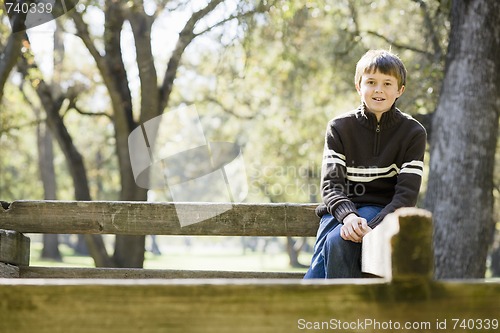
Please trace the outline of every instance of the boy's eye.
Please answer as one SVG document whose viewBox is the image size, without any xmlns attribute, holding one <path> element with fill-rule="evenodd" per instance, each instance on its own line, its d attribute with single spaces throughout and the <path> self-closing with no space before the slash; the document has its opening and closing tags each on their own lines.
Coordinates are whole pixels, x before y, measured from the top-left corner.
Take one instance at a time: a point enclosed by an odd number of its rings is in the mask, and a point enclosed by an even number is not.
<svg viewBox="0 0 500 333">
<path fill-rule="evenodd" d="M 370 85 L 374 84 L 374 81 L 368 81 L 366 82 L 369 86 Z"/>
<path fill-rule="evenodd" d="M 393 84 L 389 82 L 386 82 L 385 84 L 386 86 L 390 86 Z"/>
</svg>

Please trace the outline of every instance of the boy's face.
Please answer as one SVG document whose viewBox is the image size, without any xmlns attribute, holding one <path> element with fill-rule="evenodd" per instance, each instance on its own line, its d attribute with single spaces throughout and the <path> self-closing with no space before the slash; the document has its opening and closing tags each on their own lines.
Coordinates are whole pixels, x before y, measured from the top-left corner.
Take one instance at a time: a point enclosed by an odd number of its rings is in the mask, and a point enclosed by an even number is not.
<svg viewBox="0 0 500 333">
<path fill-rule="evenodd" d="M 380 120 L 381 115 L 385 112 L 389 110 L 397 98 L 401 96 L 404 91 L 405 87 L 398 88 L 398 82 L 395 76 L 383 74 L 378 71 L 371 73 L 362 74 L 360 83 L 356 85 L 356 88 L 361 97 L 362 102 L 365 104 L 369 111 L 375 114 L 378 120 Z"/>
</svg>

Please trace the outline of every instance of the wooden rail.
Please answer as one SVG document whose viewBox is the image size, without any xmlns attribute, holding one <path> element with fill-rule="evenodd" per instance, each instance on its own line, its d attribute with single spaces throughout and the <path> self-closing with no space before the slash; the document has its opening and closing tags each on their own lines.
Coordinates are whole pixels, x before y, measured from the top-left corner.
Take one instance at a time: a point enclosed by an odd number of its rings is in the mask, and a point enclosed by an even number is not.
<svg viewBox="0 0 500 333">
<path fill-rule="evenodd" d="M 208 333 L 317 332 L 484 332 L 475 321 L 490 319 L 490 329 L 486 332 L 499 332 L 491 326 L 491 321 L 500 316 L 500 284 L 469 281 L 437 282 L 415 280 L 383 283 L 369 279 L 359 280 L 308 282 L 296 280 L 139 280 L 9 279 L 0 281 L 0 332 L 35 332 L 39 333 L 96 332 L 114 333 L 133 332 L 183 333 L 198 332 Z M 453 330 L 456 318 L 474 329 L 464 329 L 457 325 Z M 404 329 L 408 322 L 416 329 Z M 324 329 L 315 329 L 320 324 Z M 468 323 L 468 319 L 474 319 L 473 323 Z"/>
<path fill-rule="evenodd" d="M 378 255 L 381 267 L 389 267 L 392 277 L 382 279 L 325 280 L 307 281 L 290 276 L 276 279 L 270 274 L 268 279 L 257 273 L 249 276 L 236 271 L 229 279 L 215 279 L 216 274 L 201 272 L 198 279 L 185 278 L 194 275 L 173 271 L 90 269 L 56 269 L 7 264 L 0 265 L 0 273 L 15 268 L 21 278 L 0 278 L 0 332 L 194 332 L 294 332 L 317 331 L 360 332 L 498 332 L 500 316 L 500 283 L 496 281 L 434 281 L 433 276 L 432 223 L 430 213 L 416 209 L 402 209 L 389 217 L 370 234 L 376 247 L 369 244 L 364 251 L 383 248 Z M 235 205 L 234 211 L 205 222 L 183 228 L 167 213 L 173 206 L 166 204 L 127 203 L 16 202 L 0 212 L 0 229 L 9 229 L 17 232 L 108 233 L 118 230 L 127 234 L 186 234 L 282 236 L 287 235 L 314 235 L 317 223 L 310 205 Z M 0 240 L 0 250 L 3 241 L 24 238 L 10 234 Z"/>
<path fill-rule="evenodd" d="M 4 204 L 4 209 L 0 208 L 0 229 L 14 230 L 23 233 L 89 234 L 161 235 L 208 235 L 231 236 L 315 236 L 319 221 L 314 212 L 316 205 L 306 204 L 233 204 L 233 208 L 203 222 L 181 227 L 177 215 L 177 210 L 183 210 L 183 216 L 190 214 L 194 217 L 201 213 L 222 211 L 220 207 L 228 204 L 206 203 L 173 203 L 74 201 L 16 201 L 9 204 Z"/>
</svg>

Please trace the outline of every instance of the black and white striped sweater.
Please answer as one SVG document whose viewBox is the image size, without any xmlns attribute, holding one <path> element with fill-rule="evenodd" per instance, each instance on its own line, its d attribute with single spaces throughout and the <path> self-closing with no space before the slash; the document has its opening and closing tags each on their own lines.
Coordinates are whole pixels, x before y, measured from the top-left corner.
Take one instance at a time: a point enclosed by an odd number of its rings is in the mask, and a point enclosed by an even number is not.
<svg viewBox="0 0 500 333">
<path fill-rule="evenodd" d="M 326 132 L 321 178 L 321 186 L 323 201 L 316 209 L 318 217 L 330 213 L 340 222 L 350 213 L 357 213 L 357 208 L 361 205 L 378 205 L 384 207 L 380 213 L 368 223 L 372 228 L 379 224 L 386 215 L 401 207 L 415 206 L 420 188 L 423 171 L 423 163 L 426 141 L 426 132 L 422 125 L 410 116 L 402 112 L 394 106 L 388 111 L 382 114 L 380 121 L 362 105 L 358 109 L 333 119 L 328 124 Z"/>
</svg>

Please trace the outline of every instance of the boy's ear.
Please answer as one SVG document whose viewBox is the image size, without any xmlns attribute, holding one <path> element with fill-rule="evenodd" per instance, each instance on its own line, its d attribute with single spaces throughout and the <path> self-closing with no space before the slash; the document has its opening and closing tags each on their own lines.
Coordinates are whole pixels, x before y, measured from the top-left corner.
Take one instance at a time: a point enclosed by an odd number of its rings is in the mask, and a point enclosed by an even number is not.
<svg viewBox="0 0 500 333">
<path fill-rule="evenodd" d="M 356 82 L 355 87 L 359 95 L 361 95 L 360 88 L 359 84 L 357 83 Z"/>
<path fill-rule="evenodd" d="M 399 97 L 403 94 L 405 90 L 405 86 L 403 84 L 399 90 L 399 96 L 397 97 Z"/>
</svg>

